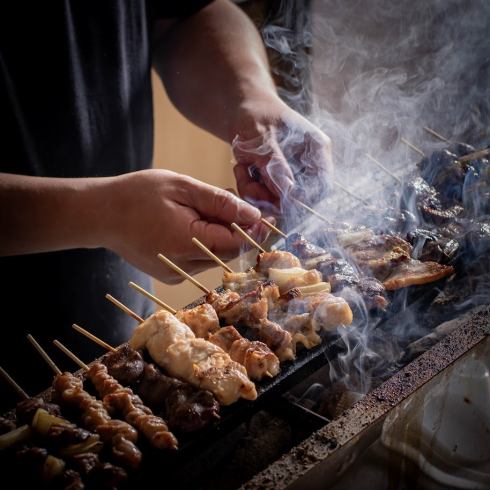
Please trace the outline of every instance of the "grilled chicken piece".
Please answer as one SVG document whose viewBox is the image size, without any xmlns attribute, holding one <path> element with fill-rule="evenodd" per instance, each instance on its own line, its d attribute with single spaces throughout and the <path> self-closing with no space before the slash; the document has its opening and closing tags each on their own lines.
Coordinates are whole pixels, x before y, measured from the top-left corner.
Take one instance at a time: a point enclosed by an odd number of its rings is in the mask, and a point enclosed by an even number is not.
<svg viewBox="0 0 490 490">
<path fill-rule="evenodd" d="M 190 327 L 196 337 L 201 338 L 208 339 L 209 336 L 217 332 L 220 328 L 218 315 L 213 307 L 208 303 L 204 303 L 193 308 L 185 310 L 181 310 L 176 313 L 176 317 L 183 323 Z"/>
<path fill-rule="evenodd" d="M 271 268 L 269 270 L 269 279 L 273 281 L 279 288 L 280 294 L 284 293 L 293 288 L 307 286 L 317 284 L 322 281 L 322 273 L 314 269 L 310 270 L 306 270 L 300 267 L 295 267 L 293 268 L 285 268 L 281 269 Z"/>
<path fill-rule="evenodd" d="M 270 349 L 267 345 L 259 341 L 251 341 L 245 338 L 232 326 L 228 326 L 221 329 L 210 337 L 209 341 L 217 345 L 227 352 L 234 361 L 238 362 L 244 366 L 250 379 L 259 380 L 266 376 L 272 377 L 278 374 L 279 370 L 279 359 Z"/>
<path fill-rule="evenodd" d="M 377 235 L 369 239 L 352 244 L 345 248 L 347 252 L 361 269 L 373 275 L 378 279 L 384 279 L 391 269 L 399 263 L 407 261 L 410 259 L 412 248 L 408 242 L 397 236 L 393 235 Z"/>
<path fill-rule="evenodd" d="M 383 283 L 387 290 L 394 290 L 414 285 L 419 285 L 436 281 L 449 275 L 454 272 L 454 267 L 428 261 L 423 262 L 413 259 L 409 261 L 402 263 L 396 267 Z"/>
<path fill-rule="evenodd" d="M 136 328 L 130 341 L 130 345 L 135 349 L 146 348 L 155 362 L 161 366 L 170 374 L 188 382 L 200 388 L 208 389 L 215 394 L 221 404 L 228 405 L 238 400 L 240 397 L 251 400 L 257 397 L 255 386 L 248 378 L 244 367 L 231 359 L 229 355 L 219 347 L 203 339 L 196 338 L 191 329 L 168 312 L 162 310 L 153 314 Z"/>
<path fill-rule="evenodd" d="M 295 359 L 291 335 L 279 325 L 273 322 L 268 319 L 268 312 L 271 305 L 278 300 L 280 295 L 277 286 L 270 282 L 268 283 L 263 283 L 255 290 L 245 294 L 241 297 L 236 293 L 231 293 L 226 292 L 221 295 L 213 291 L 207 297 L 207 301 L 215 308 L 220 319 L 229 324 L 242 324 L 252 329 L 259 340 L 263 342 L 276 354 L 280 361 Z M 222 299 L 228 297 L 238 298 L 227 303 Z"/>
<path fill-rule="evenodd" d="M 262 279 L 255 269 L 251 268 L 244 272 L 235 272 L 231 273 L 224 270 L 222 282 L 225 289 L 243 294 L 255 289 L 259 286 Z"/>
<path fill-rule="evenodd" d="M 257 263 L 254 269 L 261 274 L 267 275 L 270 268 L 281 269 L 291 268 L 296 267 L 301 267 L 300 260 L 294 255 L 289 252 L 276 250 L 276 251 L 267 252 L 259 254 L 257 258 Z"/>
</svg>

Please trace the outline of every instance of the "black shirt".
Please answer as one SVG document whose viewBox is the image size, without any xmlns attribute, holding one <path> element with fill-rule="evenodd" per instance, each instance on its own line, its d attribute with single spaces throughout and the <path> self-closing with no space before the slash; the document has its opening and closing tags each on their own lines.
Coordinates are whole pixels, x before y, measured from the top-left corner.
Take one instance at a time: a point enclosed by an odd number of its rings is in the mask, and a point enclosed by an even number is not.
<svg viewBox="0 0 490 490">
<path fill-rule="evenodd" d="M 2 132 L 0 171 L 35 176 L 68 177 L 110 176 L 152 167 L 153 127 L 151 77 L 151 34 L 153 21 L 159 17 L 180 17 L 191 14 L 209 1 L 144 1 L 54 0 L 47 2 L 9 2 L 8 7 L 3 6 L 0 21 L 0 117 Z M 152 304 L 127 287 L 130 279 L 150 290 L 150 278 L 106 249 L 78 250 L 0 258 L 0 267 L 2 283 L 1 310 L 0 364 L 32 393 L 47 386 L 51 379 L 49 371 L 24 338 L 31 332 L 62 367 L 75 368 L 50 343 L 55 338 L 62 340 L 86 361 L 103 352 L 71 329 L 72 323 L 78 323 L 114 345 L 126 341 L 136 324 L 105 299 L 104 294 L 110 292 L 143 317 L 152 312 Z"/>
</svg>

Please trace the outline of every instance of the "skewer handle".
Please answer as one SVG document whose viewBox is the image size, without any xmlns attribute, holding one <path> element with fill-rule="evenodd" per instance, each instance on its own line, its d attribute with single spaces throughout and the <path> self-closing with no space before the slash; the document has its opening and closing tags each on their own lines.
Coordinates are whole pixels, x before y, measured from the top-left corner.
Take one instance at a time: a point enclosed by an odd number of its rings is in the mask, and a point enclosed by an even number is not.
<svg viewBox="0 0 490 490">
<path fill-rule="evenodd" d="M 22 399 L 28 399 L 29 397 L 27 393 L 22 389 L 8 373 L 0 366 L 0 371 L 1 375 L 5 380 Z"/>
<path fill-rule="evenodd" d="M 369 159 L 386 173 L 388 174 L 395 180 L 400 184 L 402 184 L 402 182 L 400 178 L 396 176 L 393 172 L 386 167 L 378 160 L 370 154 L 366 153 L 366 155 Z"/>
<path fill-rule="evenodd" d="M 233 274 L 233 270 L 217 256 L 201 242 L 196 238 L 194 236 L 191 241 L 197 246 L 207 255 L 225 270 Z"/>
<path fill-rule="evenodd" d="M 266 250 L 262 247 L 250 236 L 235 223 L 231 223 L 231 227 L 236 231 L 247 241 L 254 247 L 258 249 L 260 251 L 266 254 Z"/>
<path fill-rule="evenodd" d="M 54 373 L 58 375 L 63 373 L 61 371 L 58 367 L 44 350 L 34 338 L 30 333 L 27 337 L 27 338 L 41 356 L 54 372 Z"/>
<path fill-rule="evenodd" d="M 53 342 L 56 347 L 57 347 L 64 353 L 80 367 L 88 371 L 89 369 L 88 365 L 86 364 L 82 361 L 71 351 L 60 342 L 59 341 L 55 339 Z"/>
<path fill-rule="evenodd" d="M 160 253 L 156 256 L 169 267 L 183 277 L 188 280 L 206 294 L 209 294 L 211 291 L 194 278 L 187 273 L 162 254 Z"/>
<path fill-rule="evenodd" d="M 485 149 L 478 150 L 476 151 L 458 158 L 458 161 L 462 162 L 469 161 L 474 159 L 483 158 L 489 155 L 490 155 L 490 147 Z"/>
<path fill-rule="evenodd" d="M 309 206 L 300 201 L 296 199 L 295 202 L 302 207 L 321 220 L 328 224 L 330 224 L 330 220 L 329 222 L 326 217 L 325 217 Z"/>
<path fill-rule="evenodd" d="M 425 153 L 419 148 L 407 140 L 403 137 L 401 137 L 401 142 L 402 142 L 414 151 L 416 152 L 423 157 L 425 157 Z"/>
<path fill-rule="evenodd" d="M 287 238 L 287 235 L 271 223 L 264 218 L 261 218 L 261 222 L 268 227 L 273 231 L 278 234 L 282 236 L 283 238 Z"/>
<path fill-rule="evenodd" d="M 135 283 L 131 281 L 130 283 L 129 281 L 129 286 L 131 287 L 160 306 L 168 311 L 173 314 L 177 313 L 177 310 L 176 310 L 143 288 Z"/>
<path fill-rule="evenodd" d="M 432 129 L 428 127 L 424 126 L 423 129 L 430 134 L 441 141 L 448 143 L 451 143 L 450 140 L 443 136 L 439 133 Z"/>
<path fill-rule="evenodd" d="M 111 295 L 106 293 L 105 298 L 112 302 L 112 303 L 118 307 L 127 314 L 140 323 L 141 323 L 145 320 L 142 318 L 129 308 L 115 298 Z"/>
<path fill-rule="evenodd" d="M 352 192 L 342 184 L 337 181 L 333 180 L 332 183 L 341 189 L 346 193 L 352 197 L 356 200 L 362 203 L 367 206 L 369 206 L 369 203 L 365 200 L 361 198 Z"/>
<path fill-rule="evenodd" d="M 93 334 L 88 331 L 80 326 L 76 324 L 73 324 L 72 327 L 75 330 L 102 347 L 107 350 L 112 352 L 116 352 L 118 350 Z"/>
</svg>

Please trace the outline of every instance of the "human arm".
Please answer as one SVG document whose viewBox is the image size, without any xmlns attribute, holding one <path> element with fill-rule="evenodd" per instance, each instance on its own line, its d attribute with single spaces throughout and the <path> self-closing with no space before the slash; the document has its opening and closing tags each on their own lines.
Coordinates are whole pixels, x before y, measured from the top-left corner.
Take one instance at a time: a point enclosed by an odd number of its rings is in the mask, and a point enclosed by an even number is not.
<svg viewBox="0 0 490 490">
<path fill-rule="evenodd" d="M 222 258 L 228 259 L 238 255 L 244 240 L 228 226 L 234 220 L 259 240 L 265 239 L 266 229 L 259 223 L 260 215 L 258 210 L 229 193 L 186 176 L 163 170 L 146 170 L 113 177 L 75 179 L 36 177 L 0 173 L 0 255 L 12 255 L 78 248 L 106 247 L 112 250 L 140 269 L 165 282 L 178 282 L 179 278 L 158 261 L 156 254 L 161 251 L 191 274 L 214 266 L 190 240 L 194 235 Z"/>
<path fill-rule="evenodd" d="M 171 99 L 179 111 L 195 123 L 233 145 L 235 157 L 238 164 L 234 170 L 240 195 L 256 202 L 271 202 L 278 205 L 280 196 L 287 193 L 298 179 L 300 174 L 316 184 L 318 193 L 322 191 L 331 162 L 330 151 L 330 142 L 327 136 L 289 107 L 278 96 L 269 69 L 265 50 L 259 35 L 253 24 L 242 11 L 227 0 L 216 0 L 194 15 L 173 25 L 171 29 L 160 33 L 160 41 L 153 61 Z M 258 166 L 261 182 L 254 181 L 247 168 L 252 164 Z"/>
</svg>

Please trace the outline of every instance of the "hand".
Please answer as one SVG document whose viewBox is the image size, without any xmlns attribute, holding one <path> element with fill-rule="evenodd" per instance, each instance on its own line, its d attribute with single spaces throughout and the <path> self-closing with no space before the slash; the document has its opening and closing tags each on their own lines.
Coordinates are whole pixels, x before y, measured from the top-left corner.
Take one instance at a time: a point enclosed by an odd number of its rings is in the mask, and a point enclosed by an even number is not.
<svg viewBox="0 0 490 490">
<path fill-rule="evenodd" d="M 164 170 L 145 170 L 115 177 L 110 185 L 107 208 L 112 210 L 111 219 L 107 220 L 109 240 L 106 245 L 138 268 L 167 283 L 179 283 L 183 279 L 159 260 L 156 255 L 161 252 L 191 275 L 217 265 L 190 241 L 195 236 L 218 256 L 225 260 L 233 258 L 248 247 L 242 237 L 230 228 L 230 223 L 235 222 L 242 227 L 260 243 L 267 237 L 268 230 L 260 221 L 260 211 L 231 193 L 199 181 L 187 176 Z"/>
<path fill-rule="evenodd" d="M 291 197 L 301 198 L 312 203 L 324 196 L 327 190 L 328 178 L 332 165 L 330 138 L 299 114 L 291 109 L 276 96 L 269 95 L 265 97 L 249 97 L 249 101 L 242 105 L 237 114 L 237 122 L 233 127 L 233 131 L 236 135 L 233 141 L 233 151 L 237 163 L 234 169 L 238 191 L 243 198 L 271 212 L 279 212 L 283 204 Z"/>
</svg>

